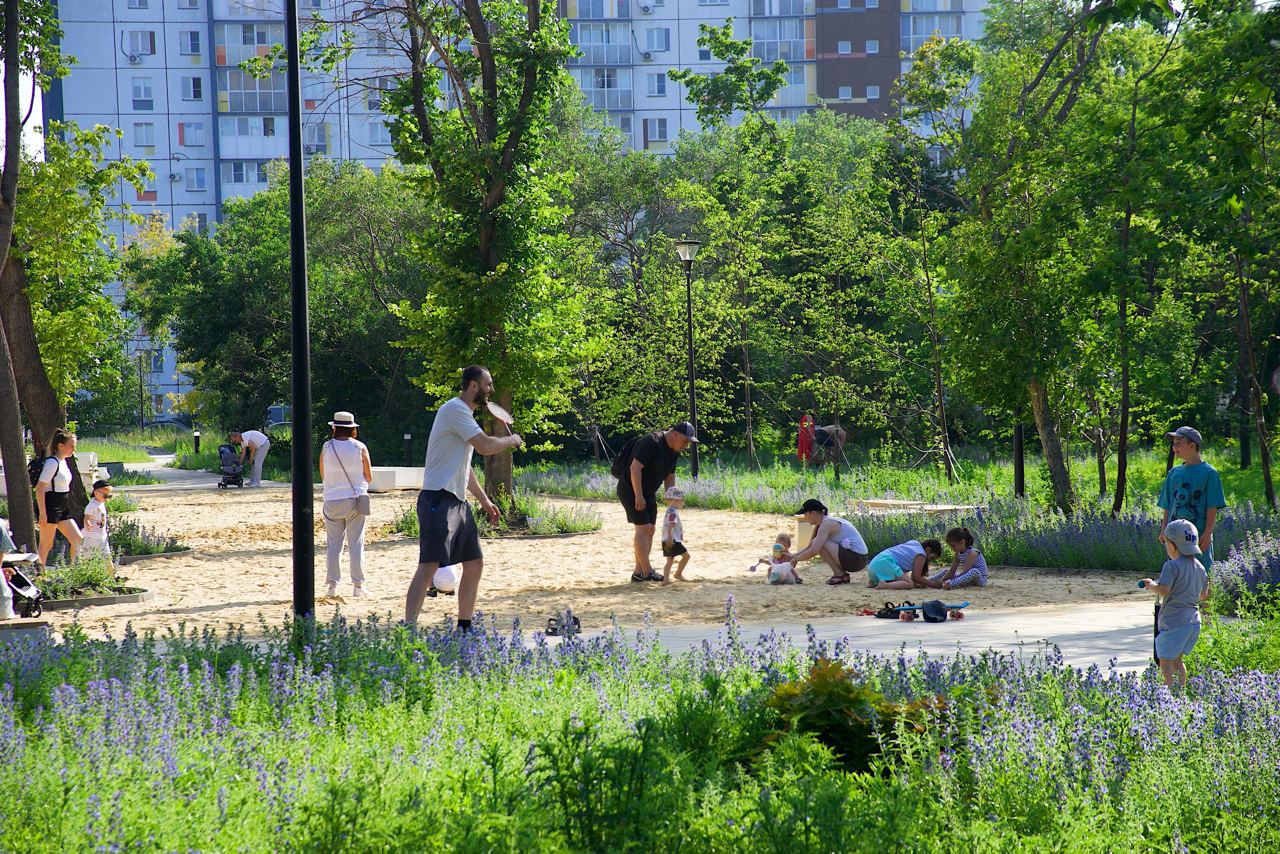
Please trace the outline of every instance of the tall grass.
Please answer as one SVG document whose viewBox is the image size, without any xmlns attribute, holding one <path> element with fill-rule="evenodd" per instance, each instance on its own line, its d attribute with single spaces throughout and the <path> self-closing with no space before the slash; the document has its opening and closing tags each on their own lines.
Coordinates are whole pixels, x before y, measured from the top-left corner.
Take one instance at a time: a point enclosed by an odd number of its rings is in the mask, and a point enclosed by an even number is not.
<svg viewBox="0 0 1280 854">
<path fill-rule="evenodd" d="M 150 454 L 140 446 L 124 442 L 116 438 L 94 437 L 77 438 L 77 455 L 83 455 L 89 453 L 96 453 L 99 464 L 107 462 L 119 462 L 142 463 L 150 462 L 152 458 Z"/>
<path fill-rule="evenodd" d="M 497 537 L 514 534 L 527 535 L 553 535 L 573 533 L 585 533 L 599 530 L 603 524 L 603 517 L 596 508 L 588 506 L 559 505 L 537 495 L 517 491 L 514 502 L 516 514 L 524 522 L 513 527 L 504 516 L 497 525 L 491 524 L 486 516 L 477 509 L 474 510 L 481 537 Z M 420 534 L 419 522 L 415 506 L 411 506 L 404 509 L 389 527 L 390 531 L 417 538 Z"/>
</svg>

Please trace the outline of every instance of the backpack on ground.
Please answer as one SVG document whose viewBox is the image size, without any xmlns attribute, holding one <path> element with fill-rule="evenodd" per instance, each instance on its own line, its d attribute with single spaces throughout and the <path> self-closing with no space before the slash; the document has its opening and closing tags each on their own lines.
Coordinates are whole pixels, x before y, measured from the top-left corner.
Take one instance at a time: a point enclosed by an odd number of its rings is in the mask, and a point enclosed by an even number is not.
<svg viewBox="0 0 1280 854">
<path fill-rule="evenodd" d="M 611 475 L 618 480 L 622 480 L 627 477 L 634 450 L 636 445 L 642 436 L 638 436 L 630 439 L 624 444 L 612 462 L 611 467 Z"/>
<path fill-rule="evenodd" d="M 31 487 L 36 488 L 45 463 L 48 457 L 34 457 L 28 464 L 28 474 Z"/>
</svg>

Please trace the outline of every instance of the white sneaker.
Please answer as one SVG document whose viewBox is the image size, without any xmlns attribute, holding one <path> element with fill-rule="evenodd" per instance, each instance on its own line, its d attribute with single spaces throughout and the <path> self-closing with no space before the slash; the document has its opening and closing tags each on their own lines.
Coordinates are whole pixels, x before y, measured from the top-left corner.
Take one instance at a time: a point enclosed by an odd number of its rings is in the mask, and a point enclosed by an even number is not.
<svg viewBox="0 0 1280 854">
<path fill-rule="evenodd" d="M 366 587 L 359 585 L 355 585 L 353 588 L 353 598 L 366 598 L 371 597 L 371 594 Z"/>
<path fill-rule="evenodd" d="M 328 584 L 326 591 L 326 598 L 333 598 L 337 596 L 337 587 L 336 583 Z"/>
</svg>

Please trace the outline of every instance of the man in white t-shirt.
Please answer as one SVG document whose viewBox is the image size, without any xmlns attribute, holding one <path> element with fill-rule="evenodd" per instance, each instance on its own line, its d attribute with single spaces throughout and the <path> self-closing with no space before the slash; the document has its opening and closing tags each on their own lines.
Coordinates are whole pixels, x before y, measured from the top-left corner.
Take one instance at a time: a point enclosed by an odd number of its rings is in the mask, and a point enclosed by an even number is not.
<svg viewBox="0 0 1280 854">
<path fill-rule="evenodd" d="M 416 623 L 424 598 L 437 592 L 432 583 L 437 568 L 442 565 L 461 564 L 462 576 L 458 589 L 458 628 L 470 630 L 483 564 L 478 532 L 466 494 L 470 492 L 493 522 L 497 522 L 500 512 L 480 486 L 471 466 L 473 450 L 488 457 L 523 445 L 520 435 L 493 437 L 486 435 L 474 418 L 475 409 L 486 404 L 494 386 L 490 372 L 482 366 L 473 365 L 463 369 L 459 395 L 445 402 L 438 410 L 428 439 L 423 486 L 417 501 L 420 536 L 420 552 L 417 570 L 407 593 L 405 622 L 411 625 Z"/>
<path fill-rule="evenodd" d="M 243 464 L 247 460 L 252 466 L 252 472 L 248 487 L 260 487 L 263 463 L 271 445 L 269 437 L 263 432 L 255 430 L 241 432 L 234 432 L 229 435 L 229 440 L 239 448 L 238 457 Z"/>
</svg>

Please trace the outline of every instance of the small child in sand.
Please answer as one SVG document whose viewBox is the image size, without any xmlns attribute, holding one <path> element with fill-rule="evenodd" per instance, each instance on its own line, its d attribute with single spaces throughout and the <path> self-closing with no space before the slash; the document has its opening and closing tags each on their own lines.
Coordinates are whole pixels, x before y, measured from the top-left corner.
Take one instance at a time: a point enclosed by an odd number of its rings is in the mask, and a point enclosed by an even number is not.
<svg viewBox="0 0 1280 854">
<path fill-rule="evenodd" d="M 684 503 L 684 493 L 677 487 L 672 486 L 667 489 L 664 496 L 668 506 L 664 518 L 661 541 L 663 554 L 666 559 L 662 584 L 667 586 L 672 580 L 672 568 L 676 558 L 680 558 L 675 570 L 674 579 L 684 581 L 683 572 L 690 558 L 687 548 L 683 544 L 683 528 L 679 512 Z"/>
<path fill-rule="evenodd" d="M 761 558 L 749 567 L 749 571 L 754 571 L 763 564 L 768 571 L 767 583 L 776 585 L 789 584 L 801 584 L 802 580 L 796 571 L 791 551 L 792 541 L 791 536 L 785 532 L 781 532 L 776 538 L 772 548 L 771 554 Z"/>
<path fill-rule="evenodd" d="M 98 480 L 92 486 L 92 497 L 85 508 L 84 517 L 83 539 L 78 556 L 82 557 L 92 554 L 101 554 L 111 563 L 111 551 L 108 539 L 108 517 L 106 505 L 112 494 L 112 487 L 107 480 Z"/>
<path fill-rule="evenodd" d="M 927 578 L 927 586 L 949 590 L 972 586 L 985 587 L 988 581 L 988 569 L 983 556 L 979 550 L 974 547 L 974 536 L 967 527 L 953 527 L 945 534 L 945 541 L 955 554 L 949 569 Z"/>
</svg>

